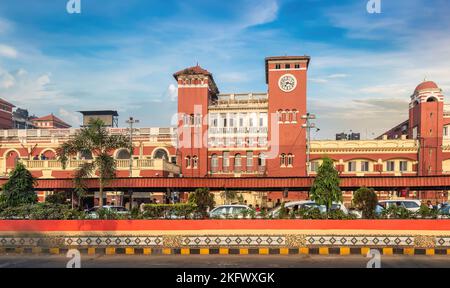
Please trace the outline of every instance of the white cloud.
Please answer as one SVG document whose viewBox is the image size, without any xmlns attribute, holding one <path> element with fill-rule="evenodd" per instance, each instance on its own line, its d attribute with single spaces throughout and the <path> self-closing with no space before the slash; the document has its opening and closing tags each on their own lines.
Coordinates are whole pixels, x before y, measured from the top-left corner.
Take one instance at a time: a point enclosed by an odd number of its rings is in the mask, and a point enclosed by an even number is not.
<svg viewBox="0 0 450 288">
<path fill-rule="evenodd" d="M 178 97 L 178 90 L 176 86 L 177 85 L 171 84 L 170 84 L 168 88 L 168 93 L 170 100 L 170 101 L 174 102 L 177 101 Z"/>
<path fill-rule="evenodd" d="M 260 25 L 272 22 L 277 19 L 279 8 L 278 2 L 275 0 L 255 0 L 257 1 L 251 0 L 253 1 L 247 1 L 248 8 L 247 9 L 248 13 L 245 13 L 244 18 L 245 19 L 244 24 L 245 27 L 249 27 L 253 26 Z"/>
<path fill-rule="evenodd" d="M 22 77 L 27 75 L 28 73 L 25 69 L 21 68 L 18 70 L 17 70 L 15 74 L 19 77 Z"/>
<path fill-rule="evenodd" d="M 50 74 L 44 74 L 40 76 L 39 76 L 36 81 L 37 85 L 42 88 L 47 85 L 50 84 L 51 80 L 50 79 Z"/>
<path fill-rule="evenodd" d="M 63 108 L 60 108 L 59 111 L 59 115 L 62 119 L 62 120 L 67 122 L 71 125 L 75 127 L 79 125 L 81 122 L 80 114 L 76 112 L 70 112 Z"/>
<path fill-rule="evenodd" d="M 3 18 L 0 18 L 0 34 L 4 34 L 11 30 L 12 27 L 12 23 L 9 21 Z"/>
<path fill-rule="evenodd" d="M 2 44 L 0 44 L 0 57 L 11 58 L 16 58 L 18 54 L 17 50 L 14 48 L 10 46 Z"/>
<path fill-rule="evenodd" d="M 15 84 L 15 79 L 13 75 L 7 71 L 1 70 L 0 68 L 0 88 L 8 89 L 9 88 L 13 87 Z"/>
<path fill-rule="evenodd" d="M 309 78 L 309 82 L 310 81 L 314 83 L 327 83 L 328 81 L 327 79 L 321 78 Z"/>
<path fill-rule="evenodd" d="M 332 79 L 341 78 L 346 78 L 349 76 L 346 74 L 332 74 L 327 77 L 328 78 Z"/>
</svg>

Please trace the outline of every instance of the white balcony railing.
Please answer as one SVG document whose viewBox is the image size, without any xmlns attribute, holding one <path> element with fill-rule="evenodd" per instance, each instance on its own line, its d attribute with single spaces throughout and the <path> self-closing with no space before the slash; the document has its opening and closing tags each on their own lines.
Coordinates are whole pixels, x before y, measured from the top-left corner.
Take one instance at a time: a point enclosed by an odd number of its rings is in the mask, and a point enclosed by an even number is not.
<svg viewBox="0 0 450 288">
<path fill-rule="evenodd" d="M 163 171 L 176 174 L 180 174 L 180 167 L 172 163 L 170 163 L 162 159 L 133 159 L 132 166 L 133 170 L 145 169 Z M 20 160 L 29 170 L 63 170 L 62 163 L 57 160 Z M 69 160 L 66 166 L 66 170 L 74 170 L 80 167 L 84 163 L 93 161 L 91 160 Z M 130 165 L 130 160 L 126 159 L 122 160 L 116 160 L 116 166 L 118 170 L 125 170 L 129 169 Z"/>
</svg>

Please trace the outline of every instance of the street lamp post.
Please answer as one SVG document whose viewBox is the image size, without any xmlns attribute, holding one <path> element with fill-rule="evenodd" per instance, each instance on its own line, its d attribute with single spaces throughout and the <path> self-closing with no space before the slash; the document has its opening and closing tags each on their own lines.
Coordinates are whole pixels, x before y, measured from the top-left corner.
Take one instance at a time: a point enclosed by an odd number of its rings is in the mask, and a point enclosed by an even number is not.
<svg viewBox="0 0 450 288">
<path fill-rule="evenodd" d="M 129 117 L 129 118 L 126 122 L 128 125 L 129 123 L 129 138 L 130 144 L 129 142 L 130 147 L 130 151 L 129 170 L 129 177 L 132 178 L 133 176 L 132 169 L 133 171 L 133 124 L 136 124 L 140 122 L 139 120 L 132 118 L 134 117 Z M 134 191 L 130 190 L 130 209 L 133 208 L 133 192 Z"/>
<path fill-rule="evenodd" d="M 307 164 L 307 168 L 306 166 L 307 172 L 307 176 L 309 176 L 310 170 L 310 164 L 311 144 L 311 128 L 316 128 L 315 123 L 311 123 L 310 119 L 311 120 L 312 120 L 316 119 L 316 115 L 309 113 L 305 114 L 307 115 L 302 115 L 302 117 L 301 118 L 306 120 L 306 123 L 302 125 L 302 129 L 303 128 L 307 129 L 307 149 L 306 153 L 307 159 L 306 158 Z"/>
<path fill-rule="evenodd" d="M 132 118 L 134 117 L 129 117 L 129 118 L 126 122 L 128 125 L 129 123 L 129 132 L 130 150 L 130 155 L 129 172 L 129 176 L 131 179 L 132 175 L 132 171 L 133 165 L 132 166 L 133 160 L 133 124 L 136 124 L 140 122 L 139 120 Z"/>
</svg>

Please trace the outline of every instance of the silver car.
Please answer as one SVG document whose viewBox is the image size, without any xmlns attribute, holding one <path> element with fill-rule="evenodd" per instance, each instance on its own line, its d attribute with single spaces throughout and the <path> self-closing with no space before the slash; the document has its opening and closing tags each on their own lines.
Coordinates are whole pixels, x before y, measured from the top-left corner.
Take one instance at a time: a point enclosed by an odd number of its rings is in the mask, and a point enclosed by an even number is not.
<svg viewBox="0 0 450 288">
<path fill-rule="evenodd" d="M 212 218 L 224 218 L 222 219 L 231 218 L 244 218 L 244 216 L 245 212 L 248 216 L 246 217 L 250 217 L 250 213 L 252 213 L 253 209 L 246 205 L 222 205 L 217 207 L 216 207 L 212 210 L 209 213 L 209 217 Z"/>
<path fill-rule="evenodd" d="M 106 205 L 107 206 L 103 206 L 102 208 L 111 212 L 121 215 L 128 215 L 130 212 L 124 207 L 120 206 L 116 206 Z M 98 219 L 98 215 L 97 211 L 101 208 L 98 206 L 96 206 L 86 211 L 90 219 Z"/>
</svg>

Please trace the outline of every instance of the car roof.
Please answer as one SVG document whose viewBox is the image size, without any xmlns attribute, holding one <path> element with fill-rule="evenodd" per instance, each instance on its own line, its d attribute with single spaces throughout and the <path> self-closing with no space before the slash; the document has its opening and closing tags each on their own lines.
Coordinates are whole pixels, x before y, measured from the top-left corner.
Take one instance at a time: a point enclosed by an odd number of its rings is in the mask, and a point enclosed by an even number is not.
<svg viewBox="0 0 450 288">
<path fill-rule="evenodd" d="M 314 201 L 310 200 L 301 200 L 303 201 L 298 201 L 286 202 L 285 205 L 286 206 L 298 205 L 303 204 L 312 203 L 317 204 Z"/>
<path fill-rule="evenodd" d="M 215 207 L 214 209 L 218 208 L 227 207 L 242 207 L 249 208 L 249 206 L 240 204 L 231 204 L 227 205 L 220 205 Z"/>
<path fill-rule="evenodd" d="M 400 199 L 396 200 L 383 200 L 379 201 L 379 203 L 394 202 L 420 202 L 420 200 L 410 199 Z"/>
</svg>

